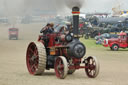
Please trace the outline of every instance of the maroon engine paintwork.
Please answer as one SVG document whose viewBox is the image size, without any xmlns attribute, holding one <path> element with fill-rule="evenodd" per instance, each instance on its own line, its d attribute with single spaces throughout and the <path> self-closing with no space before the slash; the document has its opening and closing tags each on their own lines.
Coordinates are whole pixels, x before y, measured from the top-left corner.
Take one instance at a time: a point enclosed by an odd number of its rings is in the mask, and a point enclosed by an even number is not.
<svg viewBox="0 0 128 85">
<path fill-rule="evenodd" d="M 51 34 L 46 34 L 44 37 L 48 37 L 49 38 L 48 47 L 46 48 L 51 48 L 49 49 L 55 48 L 55 54 L 53 55 L 58 55 L 59 51 L 60 52 L 59 56 L 64 56 L 62 55 L 66 56 L 67 54 L 67 44 L 69 43 L 65 42 L 65 37 L 62 37 L 66 35 L 65 34 L 57 33 L 53 33 Z M 41 39 L 43 39 L 43 36 L 41 34 L 38 39 L 38 41 L 43 43 L 44 45 L 45 43 L 46 42 Z M 55 41 L 57 39 L 55 38 L 59 36 L 61 39 L 60 38 L 61 42 Z"/>
<path fill-rule="evenodd" d="M 67 45 L 68 44 L 65 40 L 64 38 L 66 37 L 61 37 L 65 35 L 66 34 L 56 33 L 51 33 L 53 34 L 48 34 L 44 36 L 45 38 L 47 36 L 49 39 L 48 47 L 46 48 L 51 48 L 49 49 L 55 48 L 55 54 L 53 54 L 53 56 L 56 55 L 62 56 L 66 56 L 68 58 L 72 58 L 72 63 L 74 64 L 72 67 L 72 65 L 67 68 L 72 69 L 77 69 L 84 68 L 84 69 L 89 67 L 87 66 L 80 66 L 80 64 L 82 61 L 81 57 L 80 59 L 75 58 L 72 56 L 68 56 L 67 49 L 68 48 Z M 38 41 L 44 44 L 45 44 L 45 41 L 43 41 L 43 36 L 41 34 L 38 39 Z M 58 43 L 57 42 L 56 40 L 55 42 L 55 38 L 59 36 L 60 37 L 62 41 Z"/>
</svg>

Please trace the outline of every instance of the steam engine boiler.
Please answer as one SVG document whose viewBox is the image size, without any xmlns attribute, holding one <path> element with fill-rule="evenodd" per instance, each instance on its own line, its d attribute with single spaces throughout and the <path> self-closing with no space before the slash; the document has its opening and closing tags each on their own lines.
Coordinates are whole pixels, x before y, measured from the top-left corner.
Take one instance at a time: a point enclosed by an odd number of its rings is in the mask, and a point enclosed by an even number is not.
<svg viewBox="0 0 128 85">
<path fill-rule="evenodd" d="M 30 42 L 30 44 L 28 46 L 26 54 L 26 62 L 29 73 L 33 75 L 39 75 L 45 72 L 44 71 L 44 70 L 55 69 L 56 76 L 61 79 L 63 79 L 68 75 L 66 74 L 71 74 L 75 72 L 76 70 L 81 68 L 85 69 L 85 71 L 88 77 L 94 78 L 98 75 L 99 71 L 99 64 L 95 56 L 90 56 L 84 59 L 82 58 L 84 57 L 86 52 L 86 48 L 84 44 L 79 40 L 80 36 L 78 33 L 78 29 L 79 19 L 80 10 L 78 7 L 74 7 L 72 8 L 73 20 L 73 31 L 67 34 L 63 33 L 53 33 L 44 35 L 40 35 L 38 39 L 38 41 L 34 42 Z"/>
</svg>

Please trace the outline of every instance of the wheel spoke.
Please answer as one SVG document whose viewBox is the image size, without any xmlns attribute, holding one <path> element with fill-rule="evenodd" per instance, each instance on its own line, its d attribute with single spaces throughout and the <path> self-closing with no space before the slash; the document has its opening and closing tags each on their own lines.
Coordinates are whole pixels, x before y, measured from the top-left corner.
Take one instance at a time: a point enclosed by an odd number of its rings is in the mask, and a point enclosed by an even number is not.
<svg viewBox="0 0 128 85">
<path fill-rule="evenodd" d="M 59 67 L 62 63 L 62 62 L 59 58 Z"/>
<path fill-rule="evenodd" d="M 33 48 L 29 48 L 29 52 L 30 50 L 32 54 L 33 53 L 35 52 L 31 49 Z"/>
<path fill-rule="evenodd" d="M 90 62 L 91 65 L 93 63 L 93 59 L 91 57 Z"/>
<path fill-rule="evenodd" d="M 35 72 L 36 68 L 35 64 L 31 66 L 31 71 L 34 72 Z"/>
<path fill-rule="evenodd" d="M 63 69 L 64 67 L 63 63 L 62 65 L 61 63 L 60 68 Z"/>
<path fill-rule="evenodd" d="M 95 76 L 95 74 L 96 70 L 93 70 Z"/>
<path fill-rule="evenodd" d="M 96 63 L 94 59 L 93 58 L 93 63 L 91 64 L 96 65 Z"/>
<path fill-rule="evenodd" d="M 92 76 L 92 70 L 90 70 L 89 75 Z"/>
<path fill-rule="evenodd" d="M 29 64 L 32 65 L 33 63 L 33 62 L 30 58 L 29 60 Z"/>
<path fill-rule="evenodd" d="M 92 69 L 91 71 L 91 75 L 94 76 L 94 73 Z"/>
<path fill-rule="evenodd" d="M 27 56 L 30 58 L 32 57 L 32 54 L 29 53 Z"/>
<path fill-rule="evenodd" d="M 34 64 L 36 67 L 37 69 L 38 64 L 38 60 L 35 59 L 33 62 L 34 62 Z"/>
<path fill-rule="evenodd" d="M 91 71 L 91 69 L 88 69 L 89 74 Z"/>
<path fill-rule="evenodd" d="M 36 46 L 34 50 L 34 55 L 37 56 L 38 56 L 38 52 Z"/>
</svg>

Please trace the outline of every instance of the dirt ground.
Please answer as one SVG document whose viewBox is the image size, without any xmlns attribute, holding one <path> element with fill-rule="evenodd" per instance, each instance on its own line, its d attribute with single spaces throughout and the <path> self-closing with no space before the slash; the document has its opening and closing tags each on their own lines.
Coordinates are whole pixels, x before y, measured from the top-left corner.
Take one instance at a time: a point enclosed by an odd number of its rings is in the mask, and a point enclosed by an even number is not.
<svg viewBox="0 0 128 85">
<path fill-rule="evenodd" d="M 33 76 L 28 73 L 26 66 L 26 60 L 25 56 L 28 43 L 31 41 L 36 41 L 40 30 L 43 25 L 41 24 L 26 24 L 18 25 L 18 24 L 15 26 L 19 28 L 19 40 L 8 40 L 8 30 L 9 26 L 4 25 L 0 25 L 0 85 L 128 85 L 128 50 L 118 51 L 119 52 L 110 51 L 109 48 L 103 48 L 105 49 L 97 48 L 87 48 L 87 56 L 92 55 L 97 56 L 98 59 L 100 63 L 100 71 L 99 76 L 93 79 L 87 77 L 83 68 L 77 71 L 72 75 L 68 75 L 64 80 L 56 78 L 54 70 L 46 71 L 45 72 L 43 75 L 39 76 Z"/>
</svg>

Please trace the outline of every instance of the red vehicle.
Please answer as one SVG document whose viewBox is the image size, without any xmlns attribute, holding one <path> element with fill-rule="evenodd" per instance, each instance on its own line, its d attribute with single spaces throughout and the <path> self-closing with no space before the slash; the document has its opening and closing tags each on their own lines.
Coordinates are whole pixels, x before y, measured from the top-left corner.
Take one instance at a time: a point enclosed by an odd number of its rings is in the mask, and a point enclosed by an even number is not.
<svg viewBox="0 0 128 85">
<path fill-rule="evenodd" d="M 69 34 L 61 33 L 53 33 L 44 35 L 40 35 L 38 41 L 34 42 L 31 42 L 28 46 L 26 54 L 26 62 L 28 70 L 29 73 L 33 75 L 39 75 L 45 72 L 44 71 L 44 70 L 55 69 L 56 76 L 61 79 L 63 79 L 65 78 L 67 74 L 71 74 L 75 72 L 75 70 L 82 68 L 86 70 L 85 71 L 88 77 L 93 78 L 94 78 L 98 75 L 99 71 L 99 64 L 95 56 L 90 56 L 86 58 L 82 61 L 83 57 L 84 57 L 86 52 L 86 48 L 83 43 L 82 44 L 79 40 L 78 30 L 79 14 L 79 9 L 78 7 L 74 7 L 73 10 L 73 33 L 67 33 Z M 83 63 L 84 65 L 82 66 L 81 64 Z"/>
<path fill-rule="evenodd" d="M 128 46 L 128 34 L 124 32 L 122 32 L 120 33 L 118 38 L 113 38 L 104 40 L 103 46 L 106 47 L 110 47 L 110 49 L 116 51 L 120 48 L 127 48 Z"/>
<path fill-rule="evenodd" d="M 18 28 L 9 28 L 9 40 L 14 39 L 18 40 Z"/>
</svg>

